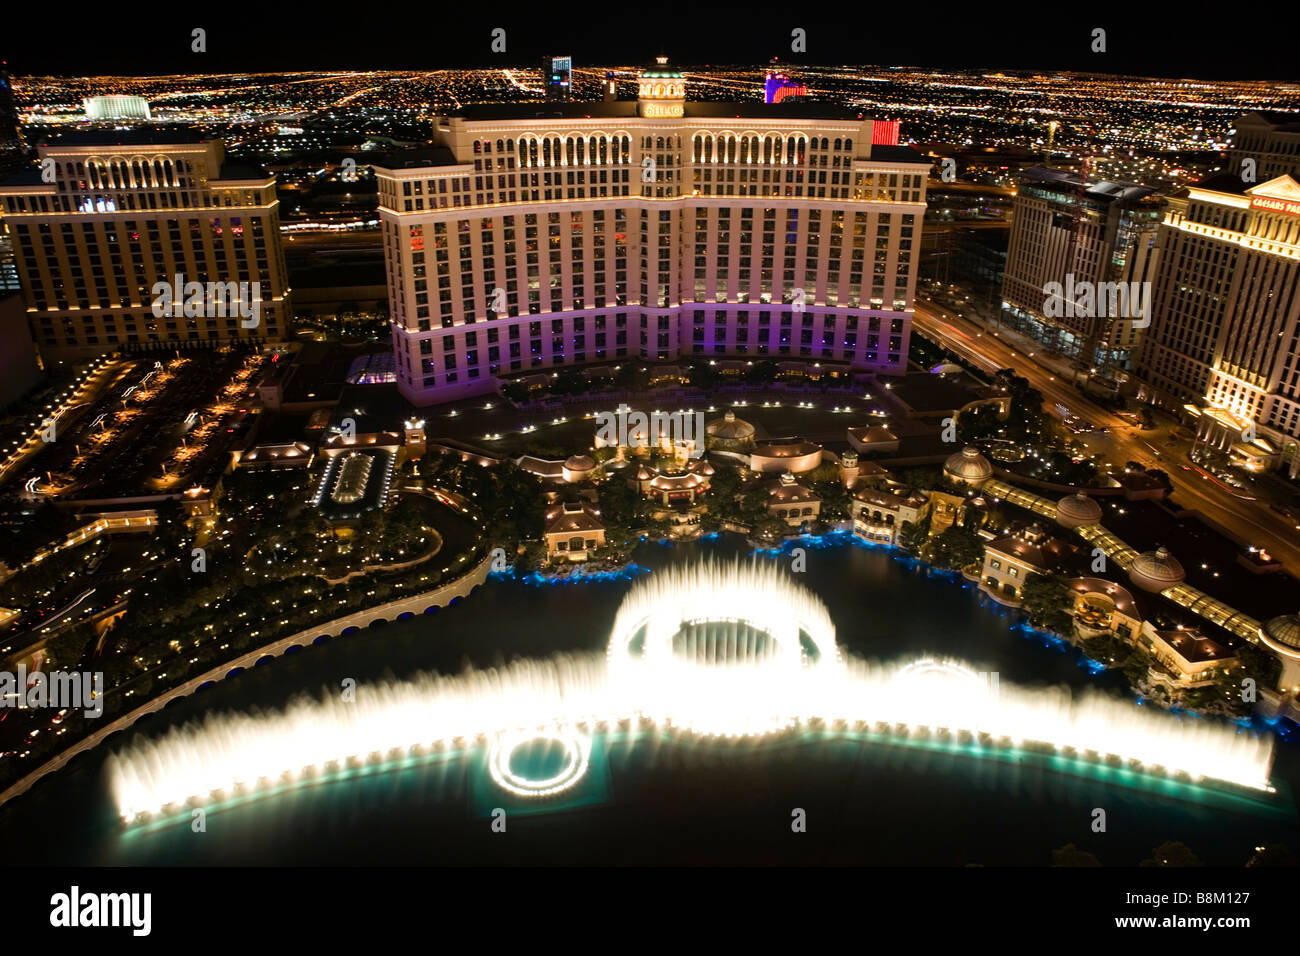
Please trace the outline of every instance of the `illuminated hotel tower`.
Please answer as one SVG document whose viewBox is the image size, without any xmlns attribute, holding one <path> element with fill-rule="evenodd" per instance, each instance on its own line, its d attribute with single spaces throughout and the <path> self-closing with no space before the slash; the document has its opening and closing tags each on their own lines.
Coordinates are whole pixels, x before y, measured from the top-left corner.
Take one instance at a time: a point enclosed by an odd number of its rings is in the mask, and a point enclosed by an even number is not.
<svg viewBox="0 0 1300 956">
<path fill-rule="evenodd" d="M 549 55 L 543 57 L 541 77 L 547 101 L 566 101 L 571 99 L 571 83 L 572 63 L 571 56 L 555 56 Z"/>
<path fill-rule="evenodd" d="M 1300 116 L 1294 113 L 1254 112 L 1237 119 L 1228 157 L 1229 165 L 1228 171 L 1236 175 L 1242 175 L 1244 160 L 1254 160 L 1253 182 L 1265 182 L 1285 174 L 1300 178 Z"/>
<path fill-rule="evenodd" d="M 715 357 L 816 362 L 889 374 L 905 371 L 928 165 L 912 148 L 872 145 L 872 121 L 826 105 L 687 102 L 684 76 L 662 62 L 642 73 L 636 102 L 474 106 L 438 121 L 438 147 L 376 164 L 399 388 L 416 405 L 496 391 L 498 377 L 587 363 Z"/>
<path fill-rule="evenodd" d="M 274 176 L 225 162 L 222 141 L 149 129 L 77 132 L 37 147 L 40 161 L 50 160 L 51 183 L 37 168 L 0 184 L 0 207 L 12 233 L 32 332 L 46 355 L 97 354 L 110 347 L 150 342 L 226 343 L 232 340 L 283 341 L 292 311 L 282 248 Z M 259 283 L 260 325 L 246 329 L 239 314 L 155 317 L 153 287 L 158 281 L 172 282 L 179 273 L 186 282 Z"/>
<path fill-rule="evenodd" d="M 1170 408 L 1196 424 L 1198 441 L 1231 454 L 1241 465 L 1256 470 L 1282 466 L 1292 478 L 1300 474 L 1300 292 L 1300 185 L 1288 174 L 1251 186 L 1229 172 L 1210 177 L 1172 202 L 1161 226 L 1161 255 L 1153 296 L 1153 323 L 1146 336 L 1137 373 L 1144 385 L 1138 397 Z"/>
</svg>

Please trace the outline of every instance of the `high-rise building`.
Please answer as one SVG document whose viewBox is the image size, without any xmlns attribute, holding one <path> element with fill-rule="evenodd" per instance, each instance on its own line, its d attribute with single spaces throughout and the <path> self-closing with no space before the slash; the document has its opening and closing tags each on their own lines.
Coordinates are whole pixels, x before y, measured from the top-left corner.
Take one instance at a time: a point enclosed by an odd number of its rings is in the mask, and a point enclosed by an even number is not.
<svg viewBox="0 0 1300 956">
<path fill-rule="evenodd" d="M 0 206 L 16 244 L 17 262 L 33 334 L 46 357 L 98 353 L 109 347 L 152 342 L 223 343 L 235 340 L 279 341 L 285 339 L 292 311 L 280 235 L 274 176 L 226 162 L 222 141 L 143 128 L 129 131 L 85 131 L 37 147 L 40 166 L 0 184 Z M 167 302 L 158 288 L 162 282 L 177 290 Z"/>
<path fill-rule="evenodd" d="M 687 102 L 683 75 L 661 63 L 640 75 L 638 99 L 533 111 L 510 105 L 475 106 L 440 120 L 437 148 L 376 163 L 399 389 L 421 406 L 494 390 L 499 377 L 581 364 L 690 357 L 814 362 L 898 374 L 906 367 L 929 162 L 912 148 L 872 144 L 870 119 L 827 105 Z"/>
<path fill-rule="evenodd" d="M 1229 172 L 1208 178 L 1173 200 L 1160 228 L 1160 261 L 1154 289 L 1152 326 L 1147 333 L 1136 374 L 1143 383 L 1137 397 L 1166 407 L 1196 423 L 1198 440 L 1231 455 L 1244 466 L 1258 470 L 1281 466 L 1293 477 L 1300 475 L 1300 284 L 1300 184 L 1288 174 L 1252 186 Z"/>
<path fill-rule="evenodd" d="M 606 102 L 612 102 L 618 100 L 617 83 L 615 74 L 611 71 L 606 73 L 603 83 L 603 100 Z"/>
<path fill-rule="evenodd" d="M 1241 117 L 1236 123 L 1228 155 L 1228 172 L 1241 177 L 1246 159 L 1254 162 L 1253 177 L 1246 180 L 1247 184 L 1267 182 L 1285 174 L 1300 179 L 1300 113 L 1254 112 Z"/>
<path fill-rule="evenodd" d="M 22 297 L 16 293 L 0 289 L 0 409 L 4 408 L 21 397 L 38 383 L 44 375 L 44 368 L 34 343 L 27 321 Z"/>
<path fill-rule="evenodd" d="M 17 268 L 17 261 L 11 227 L 4 218 L 0 215 L 0 296 L 21 290 L 21 284 Z"/>
<path fill-rule="evenodd" d="M 21 138 L 21 127 L 15 94 L 7 67 L 4 62 L 0 62 L 0 148 L 7 148 L 18 143 Z"/>
<path fill-rule="evenodd" d="M 807 90 L 805 86 L 792 80 L 787 73 L 769 70 L 766 75 L 764 86 L 764 101 L 769 104 L 780 103 L 786 100 L 807 95 Z"/>
<path fill-rule="evenodd" d="M 571 99 L 571 83 L 572 61 L 570 56 L 555 56 L 549 55 L 543 57 L 541 72 L 541 77 L 547 101 L 566 102 Z"/>
<path fill-rule="evenodd" d="M 1131 368 L 1148 317 L 1138 314 L 1157 260 L 1156 237 L 1164 202 L 1151 188 L 1129 183 L 1098 182 L 1084 185 L 1077 174 L 1036 166 L 1023 172 L 1014 206 L 1002 295 L 1003 322 L 1083 366 L 1105 370 L 1112 374 Z M 1124 285 L 1124 301 L 1109 296 L 1112 286 Z M 1137 290 L 1137 303 L 1127 292 Z"/>
<path fill-rule="evenodd" d="M 5 63 L 0 60 L 0 180 L 18 172 L 29 164 L 26 147 L 23 141 L 21 122 L 15 92 Z"/>
</svg>

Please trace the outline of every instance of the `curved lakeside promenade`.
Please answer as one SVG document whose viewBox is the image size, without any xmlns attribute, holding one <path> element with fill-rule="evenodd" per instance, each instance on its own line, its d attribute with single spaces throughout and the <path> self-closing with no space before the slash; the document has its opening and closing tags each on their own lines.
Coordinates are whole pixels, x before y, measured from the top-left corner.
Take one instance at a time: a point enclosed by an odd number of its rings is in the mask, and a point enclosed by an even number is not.
<svg viewBox="0 0 1300 956">
<path fill-rule="evenodd" d="M 431 590 L 367 609 L 300 631 L 248 652 L 196 676 L 115 719 L 89 736 L 56 755 L 0 793 L 0 807 L 26 792 L 44 777 L 61 769 L 76 757 L 97 747 L 114 734 L 127 729 L 144 716 L 160 711 L 173 701 L 193 694 L 202 686 L 231 676 L 263 661 L 281 656 L 293 648 L 303 649 L 324 638 L 332 638 L 359 631 L 381 621 L 385 622 L 432 611 L 467 596 L 486 581 L 492 560 L 490 551 L 477 565 L 456 579 Z"/>
</svg>

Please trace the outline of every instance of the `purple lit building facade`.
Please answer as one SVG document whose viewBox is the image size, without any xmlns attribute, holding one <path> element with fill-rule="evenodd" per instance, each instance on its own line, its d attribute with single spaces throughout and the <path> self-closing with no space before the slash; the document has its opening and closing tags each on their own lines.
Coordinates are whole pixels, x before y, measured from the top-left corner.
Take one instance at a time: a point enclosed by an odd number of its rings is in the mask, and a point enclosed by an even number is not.
<svg viewBox="0 0 1300 956">
<path fill-rule="evenodd" d="M 687 103 L 682 75 L 664 65 L 641 74 L 637 101 L 475 107 L 439 121 L 439 146 L 374 164 L 379 185 L 397 381 L 402 394 L 419 406 L 495 392 L 502 378 L 581 365 L 705 358 L 816 362 L 888 374 L 905 371 L 929 163 L 910 147 L 872 145 L 873 122 L 849 112 L 818 105 Z"/>
</svg>

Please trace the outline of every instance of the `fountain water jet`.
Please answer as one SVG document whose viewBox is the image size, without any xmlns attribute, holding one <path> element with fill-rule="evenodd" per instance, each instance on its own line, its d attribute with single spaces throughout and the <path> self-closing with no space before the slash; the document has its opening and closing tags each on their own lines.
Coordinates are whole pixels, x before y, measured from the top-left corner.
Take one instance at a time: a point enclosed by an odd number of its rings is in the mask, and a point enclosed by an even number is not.
<svg viewBox="0 0 1300 956">
<path fill-rule="evenodd" d="M 933 728 L 978 739 L 1021 741 L 1084 754 L 1113 755 L 1151 769 L 1267 790 L 1272 737 L 1250 735 L 1220 722 L 1180 719 L 1092 693 L 1075 698 L 1063 689 L 1033 690 L 989 683 L 961 663 L 926 659 L 907 665 L 879 665 L 842 657 L 825 606 L 772 565 L 702 565 L 665 572 L 634 586 L 619 609 L 606 654 L 566 654 L 453 676 L 421 675 L 411 680 L 362 686 L 351 704 L 332 696 L 294 701 L 282 712 L 259 715 L 213 714 L 154 739 L 136 738 L 107 764 L 118 809 L 126 820 L 263 786 L 382 754 L 413 754 L 460 741 L 489 746 L 489 771 L 498 785 L 520 796 L 548 797 L 580 782 L 588 767 L 592 733 L 627 726 L 657 726 L 694 736 L 756 738 L 798 727 L 885 727 L 908 734 Z M 564 749 L 563 768 L 548 780 L 528 780 L 510 767 L 515 749 L 536 739 L 555 741 Z"/>
</svg>

